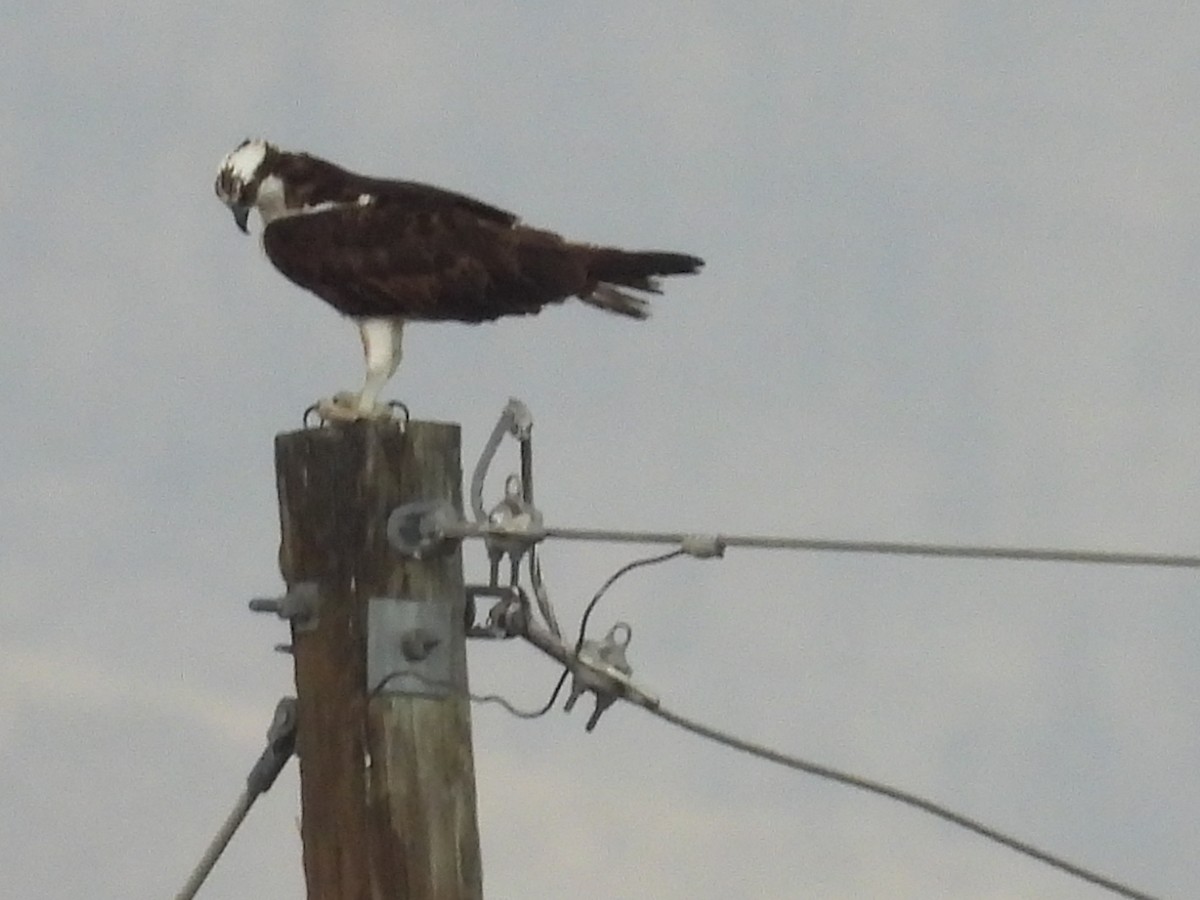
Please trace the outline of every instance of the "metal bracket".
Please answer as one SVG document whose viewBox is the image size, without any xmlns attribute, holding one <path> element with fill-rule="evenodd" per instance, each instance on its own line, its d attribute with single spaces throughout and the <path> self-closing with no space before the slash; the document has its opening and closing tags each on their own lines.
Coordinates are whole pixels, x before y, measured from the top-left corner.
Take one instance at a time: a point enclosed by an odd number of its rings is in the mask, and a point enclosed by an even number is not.
<svg viewBox="0 0 1200 900">
<path fill-rule="evenodd" d="M 254 612 L 273 613 L 293 626 L 296 632 L 307 632 L 316 629 L 321 600 L 318 583 L 311 581 L 305 581 L 293 584 L 283 596 L 268 598 L 254 598 L 249 601 L 249 609 Z"/>
<path fill-rule="evenodd" d="M 467 606 L 466 633 L 468 638 L 510 639 L 524 634 L 530 615 L 530 602 L 524 591 L 519 586 L 501 587 L 486 585 L 467 585 L 465 589 Z M 477 623 L 477 598 L 488 598 L 496 600 L 483 623 Z"/>
<path fill-rule="evenodd" d="M 527 506 L 514 494 L 497 506 L 489 520 L 481 526 L 471 526 L 460 518 L 450 503 L 443 500 L 416 501 L 396 507 L 388 516 L 386 531 L 389 543 L 397 551 L 411 558 L 426 559 L 445 553 L 461 539 L 465 526 L 468 533 L 483 535 L 491 553 L 519 555 L 547 537 L 541 515 L 536 509 Z"/>
<path fill-rule="evenodd" d="M 366 689 L 370 695 L 395 694 L 434 697 L 450 696 L 454 687 L 451 649 L 454 634 L 453 621 L 454 606 L 450 603 L 387 597 L 369 598 L 367 610 L 367 646 Z"/>
</svg>

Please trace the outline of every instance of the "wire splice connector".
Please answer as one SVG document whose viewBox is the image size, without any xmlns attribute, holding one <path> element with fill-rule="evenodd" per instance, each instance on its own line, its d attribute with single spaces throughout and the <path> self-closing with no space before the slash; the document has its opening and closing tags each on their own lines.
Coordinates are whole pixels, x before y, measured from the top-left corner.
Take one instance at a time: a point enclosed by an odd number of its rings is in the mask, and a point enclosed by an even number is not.
<svg viewBox="0 0 1200 900">
<path fill-rule="evenodd" d="M 719 535 L 692 534 L 683 536 L 680 542 L 680 548 L 685 554 L 698 559 L 723 558 L 725 553 L 726 541 Z"/>
</svg>

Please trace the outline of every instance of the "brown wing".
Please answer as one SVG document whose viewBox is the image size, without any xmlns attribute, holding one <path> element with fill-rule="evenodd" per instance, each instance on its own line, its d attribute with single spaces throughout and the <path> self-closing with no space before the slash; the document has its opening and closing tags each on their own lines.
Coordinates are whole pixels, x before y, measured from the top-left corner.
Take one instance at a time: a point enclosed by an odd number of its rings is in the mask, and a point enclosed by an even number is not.
<svg viewBox="0 0 1200 900">
<path fill-rule="evenodd" d="M 344 314 L 355 317 L 394 316 L 418 320 L 488 321 L 504 315 L 527 314 L 582 290 L 587 280 L 586 261 L 576 249 L 554 234 L 498 222 L 478 216 L 468 207 L 413 208 L 397 203 L 377 202 L 364 205 L 350 205 L 273 220 L 263 231 L 263 245 L 273 264 L 289 279 L 321 297 Z"/>
<path fill-rule="evenodd" d="M 452 206 L 472 214 L 477 217 L 501 225 L 512 226 L 518 223 L 518 216 L 469 196 L 452 191 L 417 182 L 370 178 L 362 177 L 361 184 L 364 190 L 359 193 L 370 193 L 383 202 L 400 204 L 414 211 L 420 210 L 433 211 Z"/>
<path fill-rule="evenodd" d="M 378 202 L 398 205 L 412 212 L 441 210 L 453 207 L 472 213 L 475 217 L 501 225 L 515 226 L 518 218 L 513 214 L 468 196 L 422 183 L 370 177 L 354 173 L 326 160 L 306 154 L 280 153 L 271 163 L 271 171 L 289 185 L 289 199 L 294 206 L 313 205 L 322 202 L 355 203 L 362 194 L 372 195 Z"/>
</svg>

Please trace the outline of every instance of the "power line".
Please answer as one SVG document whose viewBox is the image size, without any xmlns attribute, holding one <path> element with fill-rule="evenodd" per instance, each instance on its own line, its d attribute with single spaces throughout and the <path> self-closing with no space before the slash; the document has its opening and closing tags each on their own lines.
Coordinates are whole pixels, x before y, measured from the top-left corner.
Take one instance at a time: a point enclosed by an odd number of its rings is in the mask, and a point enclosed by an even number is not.
<svg viewBox="0 0 1200 900">
<path fill-rule="evenodd" d="M 795 757 L 729 734 L 683 716 L 661 706 L 643 706 L 647 711 L 672 724 L 705 738 L 784 766 L 889 798 L 919 809 L 1083 880 L 1132 900 L 1156 900 L 1153 896 L 1055 856 L 1029 843 L 1007 835 L 978 821 L 932 801 L 888 785 Z"/>
<path fill-rule="evenodd" d="M 1075 877 L 1131 900 L 1158 900 L 1154 896 L 1064 859 L 935 802 L 895 787 L 817 763 L 805 760 L 735 736 L 683 716 L 657 703 L 635 702 L 640 707 L 669 723 L 702 737 L 789 768 L 885 797 L 921 810 Z M 479 695 L 465 691 L 460 687 L 404 670 L 389 674 L 371 694 L 379 690 L 387 680 L 401 674 L 414 675 L 429 684 L 450 689 L 477 704 L 496 703 L 514 716 L 524 719 L 539 718 L 552 706 L 568 670 L 565 669 L 548 703 L 538 711 L 522 711 L 497 694 Z"/>
<path fill-rule="evenodd" d="M 707 739 L 786 767 L 889 798 L 921 810 L 1075 877 L 1132 900 L 1156 900 L 1153 896 L 1064 859 L 935 802 L 892 786 L 781 752 L 703 724 L 663 707 L 659 701 L 629 681 L 614 682 L 611 672 L 599 672 L 592 662 L 580 655 L 586 632 L 587 617 L 612 584 L 625 574 L 637 568 L 663 562 L 684 554 L 685 550 L 679 549 L 668 553 L 634 560 L 619 569 L 606 580 L 588 605 L 580 624 L 579 638 L 573 648 L 522 616 L 512 622 L 517 628 L 515 632 L 558 661 L 564 668 L 547 704 L 534 714 L 518 710 L 498 695 L 473 695 L 454 685 L 442 684 L 478 703 L 495 702 L 520 718 L 535 718 L 545 713 L 554 703 L 568 673 L 576 668 L 602 675 L 599 684 L 593 682 L 591 687 L 597 694 L 597 711 L 602 709 L 619 697 L 639 706 L 669 723 Z M 370 693 L 375 694 L 393 675 L 389 675 Z"/>
<path fill-rule="evenodd" d="M 491 554 L 532 550 L 545 539 L 632 544 L 670 545 L 675 549 L 627 564 L 610 577 L 587 605 L 573 650 L 558 633 L 545 633 L 525 616 L 516 616 L 506 623 L 511 635 L 520 634 L 565 667 L 546 708 L 552 706 L 569 671 L 585 676 L 584 689 L 596 693 L 597 706 L 588 730 L 602 710 L 619 697 L 639 705 L 668 722 L 700 736 L 784 766 L 887 797 L 926 812 L 1085 881 L 1133 900 L 1153 900 L 1152 896 L 1074 864 L 934 802 L 890 786 L 794 757 L 698 723 L 662 707 L 658 700 L 642 691 L 628 677 L 632 669 L 593 660 L 582 654 L 590 614 L 611 584 L 630 570 L 684 555 L 702 558 L 721 557 L 727 548 L 870 554 L 961 559 L 1031 561 L 1189 569 L 1200 569 L 1200 556 L 1082 549 L 860 540 L 784 536 L 703 534 L 544 526 L 528 491 L 521 516 L 488 517 L 482 507 L 482 483 L 505 427 L 522 441 L 522 476 L 530 479 L 528 411 L 519 406 L 525 417 L 520 429 L 512 411 L 517 401 L 510 401 L 476 470 L 471 494 L 477 521 L 467 522 L 449 503 L 436 501 L 411 502 L 392 511 L 386 529 L 392 546 L 413 558 L 436 552 L 444 545 L 467 538 L 484 538 Z M 506 485 L 506 496 L 517 492 Z M 568 709 L 576 696 L 574 688 Z"/>
<path fill-rule="evenodd" d="M 1200 569 L 1200 556 L 1193 555 L 1063 548 L 952 544 L 733 534 L 704 535 L 695 533 L 646 531 L 548 526 L 520 531 L 481 523 L 459 522 L 433 524 L 438 538 L 524 538 L 531 542 L 547 539 L 594 542 L 679 545 L 690 555 L 699 555 L 689 548 L 697 546 L 707 549 L 702 555 L 718 555 L 725 548 L 855 553 L 929 557 L 1056 562 L 1168 568 Z M 716 553 L 706 551 L 710 547 L 718 548 Z"/>
</svg>

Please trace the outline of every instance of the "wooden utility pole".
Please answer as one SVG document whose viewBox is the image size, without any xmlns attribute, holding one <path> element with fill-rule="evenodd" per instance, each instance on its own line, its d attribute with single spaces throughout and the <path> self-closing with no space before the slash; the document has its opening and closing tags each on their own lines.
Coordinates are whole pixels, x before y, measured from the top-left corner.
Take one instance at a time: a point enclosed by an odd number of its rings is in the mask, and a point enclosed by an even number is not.
<svg viewBox="0 0 1200 900">
<path fill-rule="evenodd" d="M 437 423 L 361 422 L 277 435 L 275 445 L 281 527 L 280 568 L 290 590 L 313 582 L 320 600 L 315 623 L 292 622 L 298 709 L 297 742 L 301 782 L 303 856 L 308 900 L 470 900 L 482 897 L 481 869 L 468 701 L 462 695 L 466 688 L 462 561 L 459 550 L 424 562 L 405 559 L 388 546 L 385 523 L 391 510 L 405 501 L 446 499 L 462 512 L 459 426 Z M 450 609 L 419 608 L 452 623 L 450 639 L 426 643 L 418 652 L 444 653 L 449 680 L 461 689 L 440 697 L 420 696 L 421 683 L 395 679 L 410 686 L 393 693 L 392 680 L 372 696 L 367 686 L 366 651 L 368 641 L 398 644 L 404 634 L 368 634 L 368 608 L 400 604 L 448 604 Z"/>
</svg>

